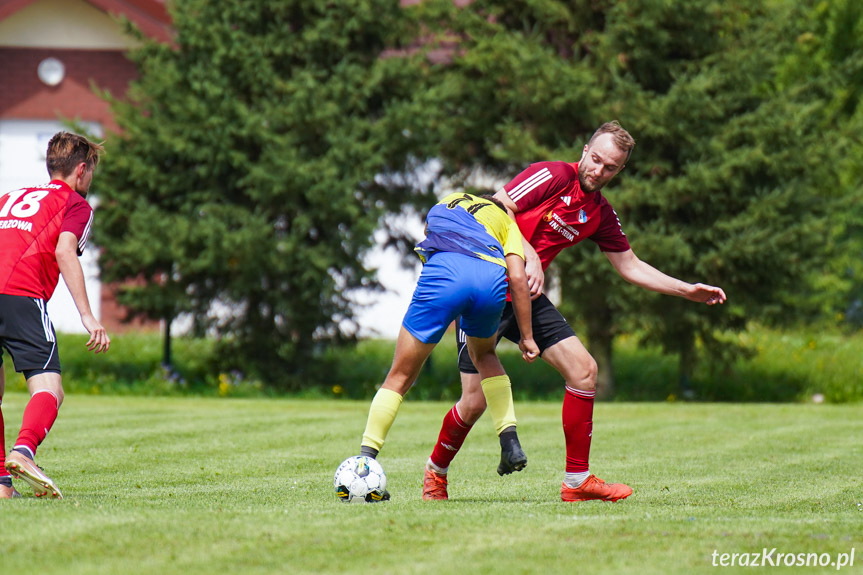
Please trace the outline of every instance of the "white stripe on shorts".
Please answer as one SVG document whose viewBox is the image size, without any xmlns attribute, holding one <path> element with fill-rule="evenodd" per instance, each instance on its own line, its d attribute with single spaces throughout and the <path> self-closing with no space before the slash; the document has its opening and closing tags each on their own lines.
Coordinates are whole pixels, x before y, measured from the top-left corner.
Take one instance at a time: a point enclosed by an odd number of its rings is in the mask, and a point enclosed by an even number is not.
<svg viewBox="0 0 863 575">
<path fill-rule="evenodd" d="M 55 342 L 55 338 L 51 322 L 47 312 L 46 301 L 36 298 L 32 298 L 34 302 L 40 310 L 40 314 L 43 327 L 43 331 L 47 342 Z"/>
</svg>

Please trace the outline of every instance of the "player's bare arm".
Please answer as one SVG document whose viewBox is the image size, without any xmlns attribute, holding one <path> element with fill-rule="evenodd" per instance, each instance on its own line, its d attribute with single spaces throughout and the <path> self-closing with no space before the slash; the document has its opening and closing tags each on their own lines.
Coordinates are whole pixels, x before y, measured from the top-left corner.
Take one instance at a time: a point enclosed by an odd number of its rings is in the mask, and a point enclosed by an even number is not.
<svg viewBox="0 0 863 575">
<path fill-rule="evenodd" d="M 672 295 L 708 305 L 721 304 L 726 301 L 726 295 L 721 288 L 700 283 L 691 284 L 667 275 L 639 259 L 631 249 L 624 252 L 606 252 L 605 254 L 618 272 L 626 281 L 649 290 L 668 295 Z"/>
<path fill-rule="evenodd" d="M 83 271 L 79 261 L 77 252 L 78 238 L 72 232 L 62 232 L 59 237 L 55 253 L 59 269 L 81 317 L 82 323 L 90 335 L 89 339 L 86 345 L 88 349 L 97 353 L 108 351 L 110 344 L 110 340 L 105 329 L 98 321 L 92 313 L 87 294 Z"/>
<path fill-rule="evenodd" d="M 526 238 L 522 237 L 522 241 L 525 258 L 525 269 L 531 300 L 535 299 L 543 293 L 544 285 L 544 271 L 542 267 L 542 263 L 536 251 Z M 502 203 L 511 219 L 515 220 L 515 215 L 519 212 L 518 208 L 503 188 L 502 188 L 495 193 L 494 197 Z"/>
<path fill-rule="evenodd" d="M 519 348 L 522 352 L 523 359 L 528 362 L 533 362 L 539 355 L 539 350 L 533 338 L 531 306 L 530 297 L 525 270 L 524 261 L 518 254 L 507 254 L 506 258 L 507 264 L 507 272 L 509 279 L 509 285 L 516 319 L 522 337 L 519 343 Z"/>
</svg>

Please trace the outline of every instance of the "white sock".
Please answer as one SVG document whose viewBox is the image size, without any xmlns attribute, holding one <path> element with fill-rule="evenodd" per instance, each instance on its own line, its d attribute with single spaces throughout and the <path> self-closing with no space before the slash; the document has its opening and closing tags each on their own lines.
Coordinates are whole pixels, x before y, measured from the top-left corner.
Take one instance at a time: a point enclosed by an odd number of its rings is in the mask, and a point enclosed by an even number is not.
<svg viewBox="0 0 863 575">
<path fill-rule="evenodd" d="M 440 475 L 444 475 L 448 473 L 448 468 L 442 468 L 436 465 L 432 462 L 431 458 L 429 458 L 426 465 L 427 469 L 431 470 Z"/>
<path fill-rule="evenodd" d="M 582 485 L 589 476 L 590 474 L 589 469 L 588 471 L 576 473 L 565 473 L 564 482 L 568 488 L 576 488 Z"/>
</svg>

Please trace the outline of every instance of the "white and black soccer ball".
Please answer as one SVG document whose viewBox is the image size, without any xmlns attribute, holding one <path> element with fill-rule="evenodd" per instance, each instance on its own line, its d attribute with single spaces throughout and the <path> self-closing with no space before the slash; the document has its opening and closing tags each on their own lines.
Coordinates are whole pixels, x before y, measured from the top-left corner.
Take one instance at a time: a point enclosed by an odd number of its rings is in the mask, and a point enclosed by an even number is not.
<svg viewBox="0 0 863 575">
<path fill-rule="evenodd" d="M 341 463 L 335 472 L 334 481 L 334 488 L 338 499 L 343 502 L 358 503 L 377 502 L 389 499 L 389 495 L 386 489 L 386 475 L 381 465 L 374 458 L 363 456 L 352 456 Z"/>
</svg>

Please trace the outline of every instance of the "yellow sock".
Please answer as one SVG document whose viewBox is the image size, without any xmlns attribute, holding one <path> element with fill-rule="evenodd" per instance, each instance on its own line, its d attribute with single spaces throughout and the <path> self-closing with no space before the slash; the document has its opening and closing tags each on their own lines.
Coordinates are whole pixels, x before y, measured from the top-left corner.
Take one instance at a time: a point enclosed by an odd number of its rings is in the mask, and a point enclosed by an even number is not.
<svg viewBox="0 0 863 575">
<path fill-rule="evenodd" d="M 516 426 L 516 421 L 510 380 L 507 375 L 501 375 L 483 379 L 481 383 L 483 392 L 495 426 L 496 432 L 499 436 L 502 431 L 511 426 Z"/>
<path fill-rule="evenodd" d="M 400 394 L 392 390 L 381 388 L 376 393 L 371 404 L 366 427 L 363 435 L 362 446 L 368 446 L 380 451 L 385 441 L 388 432 L 395 419 L 403 398 Z"/>
</svg>

